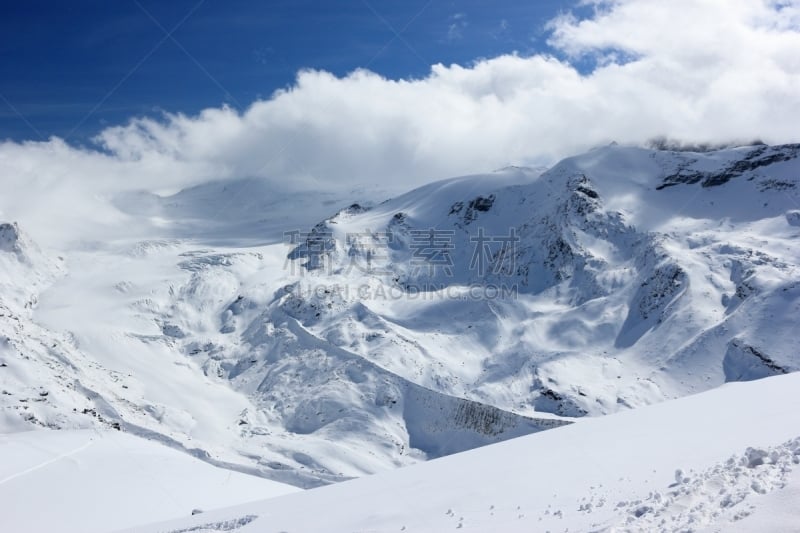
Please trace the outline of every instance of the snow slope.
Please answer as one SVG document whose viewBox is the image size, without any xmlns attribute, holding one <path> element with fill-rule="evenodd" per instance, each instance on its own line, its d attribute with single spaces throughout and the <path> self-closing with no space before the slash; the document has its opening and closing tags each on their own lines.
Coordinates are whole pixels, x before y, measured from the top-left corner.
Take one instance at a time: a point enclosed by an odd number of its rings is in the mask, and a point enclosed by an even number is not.
<svg viewBox="0 0 800 533">
<path fill-rule="evenodd" d="M 131 530 L 139 533 L 223 530 L 213 524 L 241 524 L 224 530 L 240 532 L 285 531 L 444 531 L 456 529 L 476 531 L 727 531 L 735 525 L 740 531 L 764 531 L 767 524 L 775 531 L 797 531 L 800 521 L 796 500 L 790 501 L 777 516 L 769 510 L 797 492 L 800 463 L 800 373 L 745 383 L 729 384 L 712 391 L 609 416 L 583 420 L 575 424 L 391 472 L 181 520 Z"/>
<path fill-rule="evenodd" d="M 0 461 L 0 530 L 17 533 L 50 531 L 84 533 L 107 531 L 180 516 L 190 516 L 193 510 L 205 510 L 297 492 L 294 487 L 215 467 L 190 456 L 149 441 L 114 431 L 54 431 L 38 430 L 0 435 L 0 457 L 14 457 L 14 462 Z"/>
</svg>

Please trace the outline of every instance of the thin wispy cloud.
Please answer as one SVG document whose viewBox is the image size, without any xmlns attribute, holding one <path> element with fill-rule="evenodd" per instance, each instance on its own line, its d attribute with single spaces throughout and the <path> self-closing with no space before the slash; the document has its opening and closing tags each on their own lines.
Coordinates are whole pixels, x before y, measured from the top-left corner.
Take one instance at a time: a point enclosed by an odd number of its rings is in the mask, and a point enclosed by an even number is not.
<svg viewBox="0 0 800 533">
<path fill-rule="evenodd" d="M 509 34 L 510 24 L 507 19 L 501 19 L 500 21 L 490 32 L 493 38 L 496 40 L 507 38 Z"/>
<path fill-rule="evenodd" d="M 464 32 L 469 24 L 465 13 L 456 13 L 450 16 L 446 40 L 450 42 L 460 40 L 464 38 Z"/>
</svg>

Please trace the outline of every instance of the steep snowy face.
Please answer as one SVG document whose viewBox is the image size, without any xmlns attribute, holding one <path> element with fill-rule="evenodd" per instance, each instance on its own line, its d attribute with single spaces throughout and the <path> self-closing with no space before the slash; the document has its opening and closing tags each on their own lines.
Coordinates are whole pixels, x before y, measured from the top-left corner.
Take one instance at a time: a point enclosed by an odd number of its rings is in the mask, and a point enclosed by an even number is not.
<svg viewBox="0 0 800 533">
<path fill-rule="evenodd" d="M 0 223 L 0 261 L 2 261 L 3 269 L 6 275 L 1 281 L 6 282 L 12 281 L 12 274 L 27 274 L 29 278 L 33 277 L 43 284 L 47 280 L 53 281 L 59 274 L 61 270 L 59 264 L 61 259 L 54 260 L 43 253 L 35 243 L 20 229 L 18 223 Z M 17 285 L 25 285 L 21 283 Z"/>
<path fill-rule="evenodd" d="M 42 293 L 65 274 L 61 257 L 51 257 L 41 251 L 20 228 L 17 223 L 1 223 L 0 228 L 0 433 L 27 430 L 43 426 L 60 428 L 62 423 L 70 427 L 81 427 L 71 411 L 72 407 L 85 402 L 81 394 L 63 380 L 65 374 L 69 374 L 82 359 L 72 348 L 66 336 L 54 334 L 34 323 L 32 318 Z M 62 351 L 59 346 L 62 342 L 69 352 Z"/>
<path fill-rule="evenodd" d="M 800 164 L 797 146 L 748 147 L 704 153 L 670 152 L 613 146 L 563 161 L 548 171 L 516 168 L 435 183 L 379 204 L 306 196 L 295 210 L 289 199 L 255 197 L 263 190 L 210 184 L 165 199 L 144 195 L 117 199 L 149 231 L 164 230 L 145 241 L 120 240 L 67 251 L 65 264 L 36 250 L 15 225 L 2 225 L 0 251 L 3 313 L 0 379 L 3 428 L 111 426 L 163 442 L 210 461 L 305 487 L 396 467 L 568 423 L 574 417 L 606 414 L 739 381 L 795 371 L 800 363 L 794 331 L 800 305 Z M 334 211 L 347 206 L 323 221 L 316 219 L 319 209 Z M 293 226 L 281 226 L 276 219 L 290 213 Z"/>
<path fill-rule="evenodd" d="M 321 337 L 427 387 L 525 413 L 546 412 L 571 416 L 606 413 L 711 388 L 727 381 L 746 380 L 796 370 L 800 361 L 791 332 L 800 304 L 796 209 L 800 205 L 798 145 L 749 147 L 705 153 L 667 152 L 614 146 L 566 160 L 541 175 L 531 172 L 507 187 L 495 176 L 470 177 L 435 184 L 366 210 L 354 205 L 303 234 L 288 259 L 300 264 L 306 275 L 283 296 L 289 312 Z"/>
<path fill-rule="evenodd" d="M 4 317 L 29 318 L 38 301 L 40 293 L 64 274 L 63 258 L 59 257 L 52 257 L 42 252 L 36 244 L 22 231 L 17 223 L 0 223 L 0 310 L 4 310 Z"/>
</svg>

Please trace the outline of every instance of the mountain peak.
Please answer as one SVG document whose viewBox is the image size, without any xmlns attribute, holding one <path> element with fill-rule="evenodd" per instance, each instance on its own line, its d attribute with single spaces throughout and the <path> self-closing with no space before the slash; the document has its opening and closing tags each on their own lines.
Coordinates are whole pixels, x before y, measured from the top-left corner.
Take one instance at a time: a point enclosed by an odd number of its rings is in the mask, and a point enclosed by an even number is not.
<svg viewBox="0 0 800 533">
<path fill-rule="evenodd" d="M 0 251 L 16 253 L 19 253 L 20 249 L 19 242 L 21 237 L 19 228 L 17 222 L 11 223 L 0 223 Z"/>
</svg>

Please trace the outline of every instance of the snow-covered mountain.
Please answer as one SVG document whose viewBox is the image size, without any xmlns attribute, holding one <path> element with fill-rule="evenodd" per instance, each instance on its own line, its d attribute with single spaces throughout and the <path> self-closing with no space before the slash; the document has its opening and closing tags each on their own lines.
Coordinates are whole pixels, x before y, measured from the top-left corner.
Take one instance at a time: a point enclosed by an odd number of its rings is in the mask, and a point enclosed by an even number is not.
<svg viewBox="0 0 800 533">
<path fill-rule="evenodd" d="M 290 256 L 302 259 L 309 274 L 283 296 L 306 327 L 329 341 L 425 386 L 530 415 L 543 411 L 572 417 L 605 414 L 711 388 L 726 382 L 752 379 L 797 370 L 798 344 L 792 333 L 800 303 L 798 260 L 798 146 L 762 146 L 700 154 L 650 151 L 636 148 L 607 148 L 564 161 L 540 176 L 505 187 L 485 175 L 433 184 L 366 211 L 349 209 L 320 224 Z M 329 295 L 313 289 L 319 284 L 334 286 Z M 513 246 L 503 240 L 515 235 Z"/>
<path fill-rule="evenodd" d="M 549 169 L 512 168 L 438 182 L 382 202 L 378 195 L 273 193 L 258 183 L 208 184 L 165 197 L 144 193 L 115 198 L 110 205 L 130 220 L 130 233 L 102 242 L 82 234 L 42 250 L 25 233 L 26 219 L 0 227 L 0 434 L 33 429 L 119 429 L 185 451 L 212 464 L 307 488 L 374 473 L 525 435 L 742 381 L 794 372 L 800 365 L 799 344 L 794 335 L 800 303 L 800 145 L 740 147 L 701 153 L 609 146 L 563 161 Z"/>
</svg>

